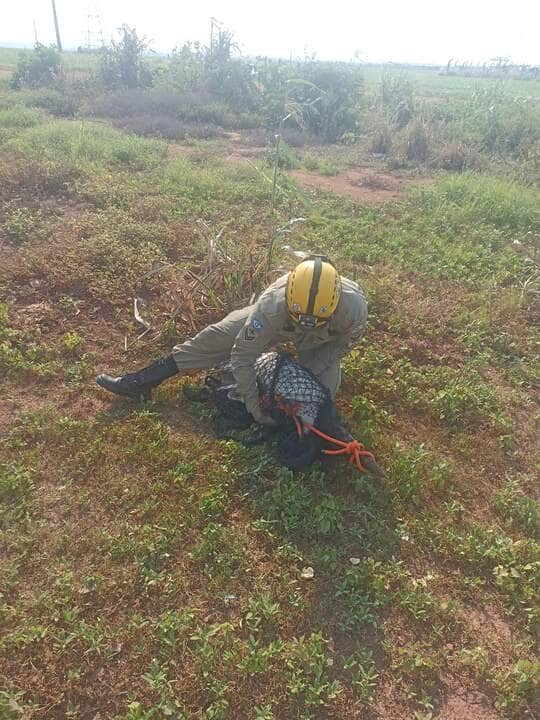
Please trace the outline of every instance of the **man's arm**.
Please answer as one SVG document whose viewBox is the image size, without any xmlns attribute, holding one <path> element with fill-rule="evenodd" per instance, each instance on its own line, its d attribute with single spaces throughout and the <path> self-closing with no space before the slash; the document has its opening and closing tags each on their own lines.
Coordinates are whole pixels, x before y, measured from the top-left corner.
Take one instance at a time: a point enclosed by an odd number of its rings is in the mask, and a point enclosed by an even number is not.
<svg viewBox="0 0 540 720">
<path fill-rule="evenodd" d="M 237 383 L 239 393 L 242 397 L 247 409 L 258 422 L 265 422 L 266 416 L 260 407 L 256 376 L 254 365 L 259 355 L 269 348 L 275 340 L 274 330 L 261 310 L 256 306 L 236 338 L 231 353 L 231 361 L 232 371 Z"/>
<path fill-rule="evenodd" d="M 366 319 L 364 318 L 355 323 L 345 332 L 337 334 L 334 338 L 323 345 L 313 350 L 307 367 L 318 377 L 349 353 L 352 348 L 359 342 L 365 332 Z"/>
</svg>

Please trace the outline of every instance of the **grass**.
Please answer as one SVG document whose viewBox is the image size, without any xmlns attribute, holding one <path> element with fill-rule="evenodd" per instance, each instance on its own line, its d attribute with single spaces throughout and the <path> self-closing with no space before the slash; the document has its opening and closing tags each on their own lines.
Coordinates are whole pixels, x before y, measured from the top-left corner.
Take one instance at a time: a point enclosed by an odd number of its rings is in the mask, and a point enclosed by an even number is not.
<svg viewBox="0 0 540 720">
<path fill-rule="evenodd" d="M 45 161 L 55 162 L 60 160 L 64 162 L 102 170 L 111 169 L 123 169 L 135 171 L 147 169 L 158 164 L 165 152 L 165 145 L 157 140 L 145 140 L 123 134 L 110 128 L 91 123 L 83 122 L 72 123 L 56 121 L 25 130 L 7 143 L 8 149 Z"/>
<path fill-rule="evenodd" d="M 326 193 L 305 194 L 282 171 L 278 184 L 275 219 L 307 218 L 288 241 L 294 248 L 325 250 L 365 288 L 371 309 L 366 339 L 347 357 L 339 406 L 353 432 L 373 449 L 387 476 L 376 482 L 333 460 L 295 476 L 277 465 L 267 449 L 214 440 L 207 415 L 178 394 L 184 379 L 163 384 L 148 407 L 113 402 L 92 383 L 95 371 L 131 369 L 170 349 L 171 336 L 188 337 L 199 327 L 250 296 L 249 274 L 262 262 L 271 227 L 272 183 L 265 160 L 226 161 L 202 141 L 190 155 L 174 155 L 164 142 L 131 135 L 98 122 L 59 120 L 17 100 L 1 108 L 0 315 L 0 600 L 0 715 L 10 718 L 85 718 L 89 713 L 114 720 L 335 718 L 427 719 L 452 712 L 452 702 L 468 687 L 485 712 L 501 720 L 533 718 L 538 711 L 538 505 L 535 446 L 537 335 L 533 297 L 519 298 L 529 265 L 512 243 L 540 232 L 538 188 L 515 180 L 513 172 L 445 174 L 393 201 L 376 207 Z M 220 250 L 230 258 L 212 288 L 189 293 L 190 275 L 204 273 L 208 253 L 197 229 L 202 217 L 215 235 L 223 228 Z M 148 300 L 144 310 L 156 332 L 138 342 L 131 301 L 134 292 Z M 304 155 L 314 171 L 331 173 L 336 162 L 331 149 L 318 148 Z M 278 249 L 276 262 L 288 268 L 291 261 Z M 441 78 L 441 90 L 458 78 Z"/>
</svg>

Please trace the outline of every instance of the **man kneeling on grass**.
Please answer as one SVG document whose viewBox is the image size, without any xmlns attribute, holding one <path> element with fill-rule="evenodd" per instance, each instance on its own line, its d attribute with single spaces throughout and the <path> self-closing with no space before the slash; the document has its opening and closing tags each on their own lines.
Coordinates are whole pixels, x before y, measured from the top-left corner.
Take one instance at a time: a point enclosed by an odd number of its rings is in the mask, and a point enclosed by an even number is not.
<svg viewBox="0 0 540 720">
<path fill-rule="evenodd" d="M 139 371 L 114 378 L 106 374 L 99 375 L 96 380 L 100 386 L 118 395 L 134 398 L 148 398 L 152 389 L 168 378 L 180 372 L 196 369 L 210 369 L 229 359 L 240 397 L 255 420 L 263 424 L 272 424 L 272 420 L 260 407 L 254 363 L 263 352 L 281 343 L 292 342 L 297 350 L 299 363 L 313 372 L 334 398 L 341 382 L 341 360 L 363 335 L 367 318 L 367 304 L 361 289 L 352 281 L 341 277 L 330 260 L 324 256 L 313 255 L 299 264 L 294 270 L 278 279 L 261 294 L 256 303 L 231 313 L 218 323 L 210 325 L 192 338 L 174 347 L 171 355 L 160 359 Z"/>
</svg>

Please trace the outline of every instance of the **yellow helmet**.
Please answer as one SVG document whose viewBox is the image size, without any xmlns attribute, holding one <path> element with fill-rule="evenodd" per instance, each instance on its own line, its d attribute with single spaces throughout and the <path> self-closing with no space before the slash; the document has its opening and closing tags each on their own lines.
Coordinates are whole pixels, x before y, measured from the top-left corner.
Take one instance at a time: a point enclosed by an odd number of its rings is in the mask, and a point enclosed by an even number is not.
<svg viewBox="0 0 540 720">
<path fill-rule="evenodd" d="M 290 272 L 286 288 L 286 301 L 290 315 L 293 321 L 306 327 L 315 327 L 325 324 L 332 316 L 337 308 L 341 293 L 341 279 L 336 269 L 332 263 L 326 256 L 318 255 L 312 255 Z"/>
</svg>

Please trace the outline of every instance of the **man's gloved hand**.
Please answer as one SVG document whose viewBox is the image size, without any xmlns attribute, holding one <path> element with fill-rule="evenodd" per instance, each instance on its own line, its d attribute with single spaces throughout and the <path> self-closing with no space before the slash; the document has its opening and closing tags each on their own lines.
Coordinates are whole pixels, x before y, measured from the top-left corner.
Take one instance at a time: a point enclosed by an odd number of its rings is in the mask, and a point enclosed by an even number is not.
<svg viewBox="0 0 540 720">
<path fill-rule="evenodd" d="M 260 424 L 267 426 L 275 426 L 276 422 L 268 415 L 258 405 L 251 408 L 248 408 L 255 421 Z"/>
</svg>

